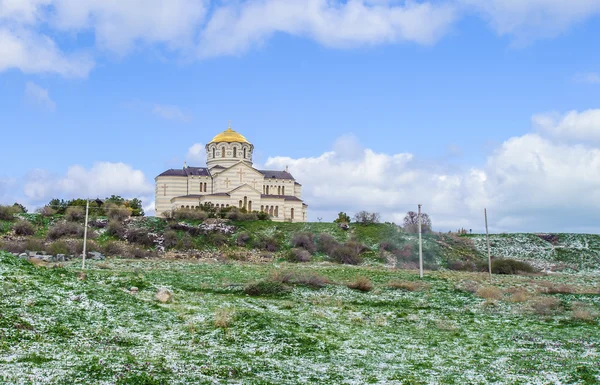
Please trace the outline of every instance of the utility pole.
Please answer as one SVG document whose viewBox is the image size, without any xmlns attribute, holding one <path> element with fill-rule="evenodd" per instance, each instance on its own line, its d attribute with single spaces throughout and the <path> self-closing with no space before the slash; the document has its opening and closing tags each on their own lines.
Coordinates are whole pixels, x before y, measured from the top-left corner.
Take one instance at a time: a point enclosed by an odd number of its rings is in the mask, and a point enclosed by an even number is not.
<svg viewBox="0 0 600 385">
<path fill-rule="evenodd" d="M 419 244 L 419 269 L 420 277 L 422 280 L 423 276 L 423 265 L 422 244 L 422 229 L 421 208 L 422 204 L 418 204 L 418 222 Z"/>
<path fill-rule="evenodd" d="M 492 271 L 491 254 L 489 238 L 488 224 L 487 215 L 487 210 L 485 207 L 484 210 L 485 223 L 486 231 L 486 238 L 487 244 L 488 258 L 488 262 L 489 272 L 490 282 L 492 279 Z"/>
<path fill-rule="evenodd" d="M 89 203 L 89 198 L 86 202 L 86 211 L 85 215 L 84 234 L 83 249 L 82 262 L 82 270 L 86 269 L 85 268 L 85 264 L 87 251 L 87 235 L 88 223 Z"/>
</svg>

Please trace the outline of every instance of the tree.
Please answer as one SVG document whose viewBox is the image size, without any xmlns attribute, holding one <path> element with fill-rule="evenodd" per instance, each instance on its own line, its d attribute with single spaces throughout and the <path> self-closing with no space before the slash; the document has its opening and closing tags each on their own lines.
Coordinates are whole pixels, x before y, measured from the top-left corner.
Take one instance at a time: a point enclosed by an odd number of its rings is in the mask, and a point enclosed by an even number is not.
<svg viewBox="0 0 600 385">
<path fill-rule="evenodd" d="M 418 233 L 418 213 L 413 211 L 409 211 L 404 218 L 404 222 L 403 229 L 408 233 Z M 421 229 L 422 233 L 432 233 L 432 223 L 430 217 L 425 213 L 421 213 Z"/>
<path fill-rule="evenodd" d="M 142 202 L 141 200 L 137 198 L 133 198 L 133 199 L 125 201 L 124 205 L 132 210 L 132 216 L 144 216 L 144 211 L 142 206 Z"/>
<path fill-rule="evenodd" d="M 372 213 L 365 211 L 360 211 L 359 213 L 355 214 L 354 219 L 356 223 L 364 225 L 368 225 L 372 224 L 379 223 L 380 219 L 380 214 L 378 213 Z"/>
<path fill-rule="evenodd" d="M 60 199 L 55 198 L 51 200 L 50 201 L 46 206 L 55 211 L 56 214 L 65 214 L 67 208 L 69 204 L 67 201 Z"/>
<path fill-rule="evenodd" d="M 18 213 L 27 213 L 28 211 L 26 207 L 21 204 L 17 202 L 13 204 L 13 206 Z"/>
<path fill-rule="evenodd" d="M 338 214 L 338 218 L 334 220 L 334 223 L 350 223 L 351 221 L 351 219 L 349 215 L 348 216 L 345 212 L 341 212 Z"/>
</svg>

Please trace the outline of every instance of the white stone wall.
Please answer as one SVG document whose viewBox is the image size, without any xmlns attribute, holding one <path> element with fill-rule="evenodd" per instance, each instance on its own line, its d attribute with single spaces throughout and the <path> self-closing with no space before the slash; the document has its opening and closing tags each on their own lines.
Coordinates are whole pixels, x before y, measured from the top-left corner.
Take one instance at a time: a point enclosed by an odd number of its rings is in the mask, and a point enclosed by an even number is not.
<svg viewBox="0 0 600 385">
<path fill-rule="evenodd" d="M 207 167 L 210 169 L 217 165 L 225 167 L 230 167 L 241 161 L 242 161 L 252 166 L 253 145 L 246 143 L 228 143 L 222 142 L 220 143 L 210 143 L 206 145 L 207 157 Z"/>
<path fill-rule="evenodd" d="M 157 216 L 161 216 L 166 211 L 170 212 L 172 210 L 171 201 L 172 198 L 179 196 L 187 195 L 188 187 L 188 177 L 168 176 L 160 176 L 155 179 L 156 183 L 155 194 L 155 211 Z M 167 186 L 165 190 L 165 185 Z"/>
</svg>

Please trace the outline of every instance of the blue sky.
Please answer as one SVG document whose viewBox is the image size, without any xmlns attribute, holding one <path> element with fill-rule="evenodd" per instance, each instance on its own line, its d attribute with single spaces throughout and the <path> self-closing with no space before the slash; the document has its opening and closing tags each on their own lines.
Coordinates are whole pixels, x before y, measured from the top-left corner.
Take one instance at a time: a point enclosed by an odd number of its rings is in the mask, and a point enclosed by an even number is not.
<svg viewBox="0 0 600 385">
<path fill-rule="evenodd" d="M 336 212 L 366 209 L 382 212 L 384 219 L 399 222 L 415 202 L 423 203 L 440 230 L 481 227 L 479 213 L 486 205 L 496 216 L 493 227 L 498 231 L 599 231 L 593 219 L 600 197 L 596 196 L 600 135 L 600 52 L 595 41 L 600 34 L 600 2 L 524 0 L 517 5 L 509 0 L 387 1 L 264 0 L 210 2 L 193 0 L 151 1 L 141 8 L 139 0 L 112 2 L 57 0 L 0 0 L 0 124 L 3 159 L 0 169 L 0 203 L 23 202 L 33 209 L 53 198 L 112 193 L 141 197 L 150 210 L 153 197 L 153 178 L 167 168 L 191 164 L 203 165 L 203 155 L 188 151 L 196 143 L 204 144 L 229 123 L 255 144 L 255 162 L 265 167 L 289 167 L 303 185 L 311 219 L 332 220 Z M 324 168 L 335 169 L 339 179 L 320 171 Z M 576 217 L 575 223 L 558 220 L 570 216 Z"/>
</svg>

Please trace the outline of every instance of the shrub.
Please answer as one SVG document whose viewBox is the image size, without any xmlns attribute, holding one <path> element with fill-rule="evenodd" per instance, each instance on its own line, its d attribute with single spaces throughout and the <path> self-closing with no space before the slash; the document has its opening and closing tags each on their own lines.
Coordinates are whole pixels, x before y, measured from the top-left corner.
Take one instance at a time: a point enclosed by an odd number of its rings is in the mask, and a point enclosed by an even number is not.
<svg viewBox="0 0 600 385">
<path fill-rule="evenodd" d="M 330 254 L 330 258 L 334 261 L 338 263 L 354 265 L 358 265 L 362 262 L 362 258 L 360 256 L 357 248 L 347 243 L 339 246 Z"/>
<path fill-rule="evenodd" d="M 74 237 L 79 238 L 83 237 L 84 232 L 84 228 L 80 225 L 75 223 L 69 222 L 59 223 L 50 228 L 47 234 L 47 238 L 50 240 L 56 240 L 63 237 Z M 88 231 L 88 237 L 93 238 L 93 232 Z"/>
<path fill-rule="evenodd" d="M 215 327 L 223 329 L 229 328 L 234 320 L 235 316 L 235 310 L 231 308 L 222 308 L 215 311 L 214 323 Z"/>
<path fill-rule="evenodd" d="M 224 246 L 227 242 L 228 238 L 225 234 L 218 232 L 213 232 L 208 235 L 208 236 L 210 243 L 211 243 L 217 247 Z"/>
<path fill-rule="evenodd" d="M 68 207 L 65 213 L 65 219 L 70 222 L 80 222 L 84 220 L 85 218 L 85 209 L 82 207 Z"/>
<path fill-rule="evenodd" d="M 40 251 L 40 252 L 45 250 L 45 246 L 44 246 L 43 242 L 37 239 L 28 239 L 25 243 L 25 249 L 29 251 Z"/>
<path fill-rule="evenodd" d="M 74 255 L 81 256 L 83 252 L 83 241 L 81 240 L 77 240 L 79 241 L 71 242 L 67 243 L 69 251 L 69 254 Z M 87 243 L 86 252 L 99 251 L 101 251 L 101 248 L 95 241 L 91 240 L 87 240 Z"/>
<path fill-rule="evenodd" d="M 127 232 L 126 227 L 121 223 L 117 221 L 113 220 L 112 220 L 107 224 L 106 234 L 113 237 L 120 239 L 124 239 Z"/>
<path fill-rule="evenodd" d="M 104 254 L 108 256 L 119 256 L 123 254 L 123 246 L 120 244 L 114 241 L 109 241 L 105 243 L 105 244 L 102 248 L 103 255 Z"/>
<path fill-rule="evenodd" d="M 280 246 L 280 242 L 277 238 L 273 237 L 262 236 L 258 241 L 257 243 L 257 247 L 264 250 L 271 252 L 275 252 L 279 250 Z"/>
<path fill-rule="evenodd" d="M 238 246 L 244 247 L 244 246 L 248 245 L 251 240 L 251 236 L 247 233 L 245 232 L 241 232 L 243 233 L 238 234 L 236 242 Z"/>
<path fill-rule="evenodd" d="M 175 248 L 179 240 L 177 233 L 178 232 L 172 231 L 174 230 L 169 230 L 164 233 L 163 239 L 163 246 L 167 249 Z"/>
<path fill-rule="evenodd" d="M 502 299 L 502 292 L 499 288 L 492 286 L 487 286 L 479 288 L 476 292 L 476 295 L 482 298 L 488 299 L 498 300 Z"/>
<path fill-rule="evenodd" d="M 393 281 L 388 284 L 392 288 L 404 290 L 409 291 L 421 291 L 429 289 L 430 285 L 428 283 L 413 281 Z"/>
<path fill-rule="evenodd" d="M 389 252 L 393 252 L 398 249 L 398 246 L 391 242 L 385 241 L 380 243 L 379 248 L 380 250 L 384 250 Z"/>
<path fill-rule="evenodd" d="M 288 289 L 282 282 L 274 281 L 261 281 L 251 284 L 247 285 L 243 291 L 248 295 L 253 296 L 270 295 L 272 296 L 277 295 L 281 295 L 287 293 Z"/>
<path fill-rule="evenodd" d="M 174 219 L 181 220 L 185 220 L 202 221 L 206 220 L 209 216 L 206 212 L 201 210 L 195 209 L 188 209 L 182 208 L 180 209 L 174 210 L 172 215 Z"/>
<path fill-rule="evenodd" d="M 531 302 L 531 307 L 533 312 L 539 315 L 549 315 L 551 314 L 560 308 L 560 302 L 557 298 L 547 297 L 541 297 Z"/>
<path fill-rule="evenodd" d="M 17 241 L 5 241 L 0 244 L 0 249 L 8 252 L 21 254 L 21 253 L 25 252 L 26 248 L 25 246 L 25 242 Z"/>
<path fill-rule="evenodd" d="M 372 213 L 365 211 L 360 211 L 359 213 L 355 214 L 354 219 L 355 222 L 362 225 L 368 225 L 372 224 L 379 223 L 380 219 L 380 214 L 378 213 Z"/>
<path fill-rule="evenodd" d="M 479 284 L 477 282 L 470 280 L 464 280 L 466 281 L 462 281 L 455 287 L 460 290 L 468 292 L 473 294 L 477 292 L 479 288 Z"/>
<path fill-rule="evenodd" d="M 66 242 L 62 241 L 57 241 L 50 244 L 46 247 L 46 251 L 51 254 L 53 255 L 62 254 L 69 254 L 69 248 Z"/>
<path fill-rule="evenodd" d="M 18 212 L 16 208 L 13 206 L 8 206 L 0 205 L 0 220 L 11 221 L 15 219 L 14 215 Z"/>
<path fill-rule="evenodd" d="M 353 281 L 346 286 L 352 289 L 367 292 L 371 291 L 373 289 L 373 285 L 370 279 L 369 279 L 365 277 L 358 277 Z"/>
<path fill-rule="evenodd" d="M 311 254 L 315 254 L 317 247 L 314 241 L 314 237 L 312 233 L 302 232 L 304 233 L 295 233 L 292 238 L 291 243 L 292 247 L 299 248 L 303 248 Z"/>
<path fill-rule="evenodd" d="M 595 313 L 594 315 L 590 309 L 589 309 L 578 307 L 572 311 L 571 317 L 573 320 L 580 321 L 589 322 L 594 321 L 595 317 Z"/>
<path fill-rule="evenodd" d="M 179 250 L 189 250 L 194 248 L 193 238 L 188 233 L 184 233 L 177 243 L 176 248 Z"/>
<path fill-rule="evenodd" d="M 311 254 L 307 251 L 308 250 L 295 248 L 295 249 L 290 250 L 288 254 L 288 261 L 293 262 L 309 262 L 311 259 Z"/>
<path fill-rule="evenodd" d="M 106 214 L 109 220 L 118 221 L 122 222 L 123 221 L 131 216 L 132 210 L 129 208 L 123 206 L 119 206 L 113 203 L 106 203 L 104 207 Z"/>
<path fill-rule="evenodd" d="M 253 212 L 252 213 L 248 213 L 241 211 L 240 210 L 236 208 L 232 208 L 229 212 L 226 212 L 225 217 L 226 218 L 233 221 L 245 221 L 258 220 L 258 214 Z"/>
<path fill-rule="evenodd" d="M 134 246 L 125 250 L 125 257 L 129 258 L 140 259 L 148 259 L 157 257 L 157 255 L 154 251 L 150 251 L 140 248 Z"/>
<path fill-rule="evenodd" d="M 35 229 L 33 225 L 28 221 L 24 220 L 19 220 L 14 226 L 14 230 L 16 235 L 26 236 L 30 236 L 34 234 L 35 233 Z"/>
<path fill-rule="evenodd" d="M 496 274 L 511 274 L 528 273 L 532 273 L 536 270 L 529 264 L 525 262 L 512 259 L 503 259 L 496 259 L 492 261 L 492 272 Z"/>
<path fill-rule="evenodd" d="M 523 290 L 518 290 L 511 294 L 510 300 L 511 302 L 520 303 L 525 302 L 528 300 L 529 296 L 527 291 Z"/>
<path fill-rule="evenodd" d="M 155 237 L 149 234 L 147 230 L 138 228 L 130 229 L 126 232 L 126 238 L 129 243 L 134 243 L 146 247 L 152 247 L 156 244 L 154 244 Z"/>
<path fill-rule="evenodd" d="M 50 206 L 46 206 L 38 210 L 38 213 L 44 217 L 51 217 L 55 215 L 56 215 L 57 211 L 51 207 Z"/>
<path fill-rule="evenodd" d="M 326 233 L 321 233 L 317 241 L 318 251 L 327 255 L 331 256 L 334 250 L 339 246 L 339 242 L 332 236 Z"/>
<path fill-rule="evenodd" d="M 307 273 L 298 273 L 292 272 L 286 271 L 288 272 L 277 272 L 270 277 L 270 281 L 277 282 L 285 284 L 290 284 L 307 286 L 314 289 L 323 287 L 330 282 L 329 281 L 328 278 L 319 275 L 315 273 L 305 272 Z"/>
<path fill-rule="evenodd" d="M 552 285 L 548 287 L 547 292 L 547 293 L 552 294 L 574 294 L 578 291 L 576 287 L 571 286 L 563 284 L 559 285 Z"/>
</svg>

